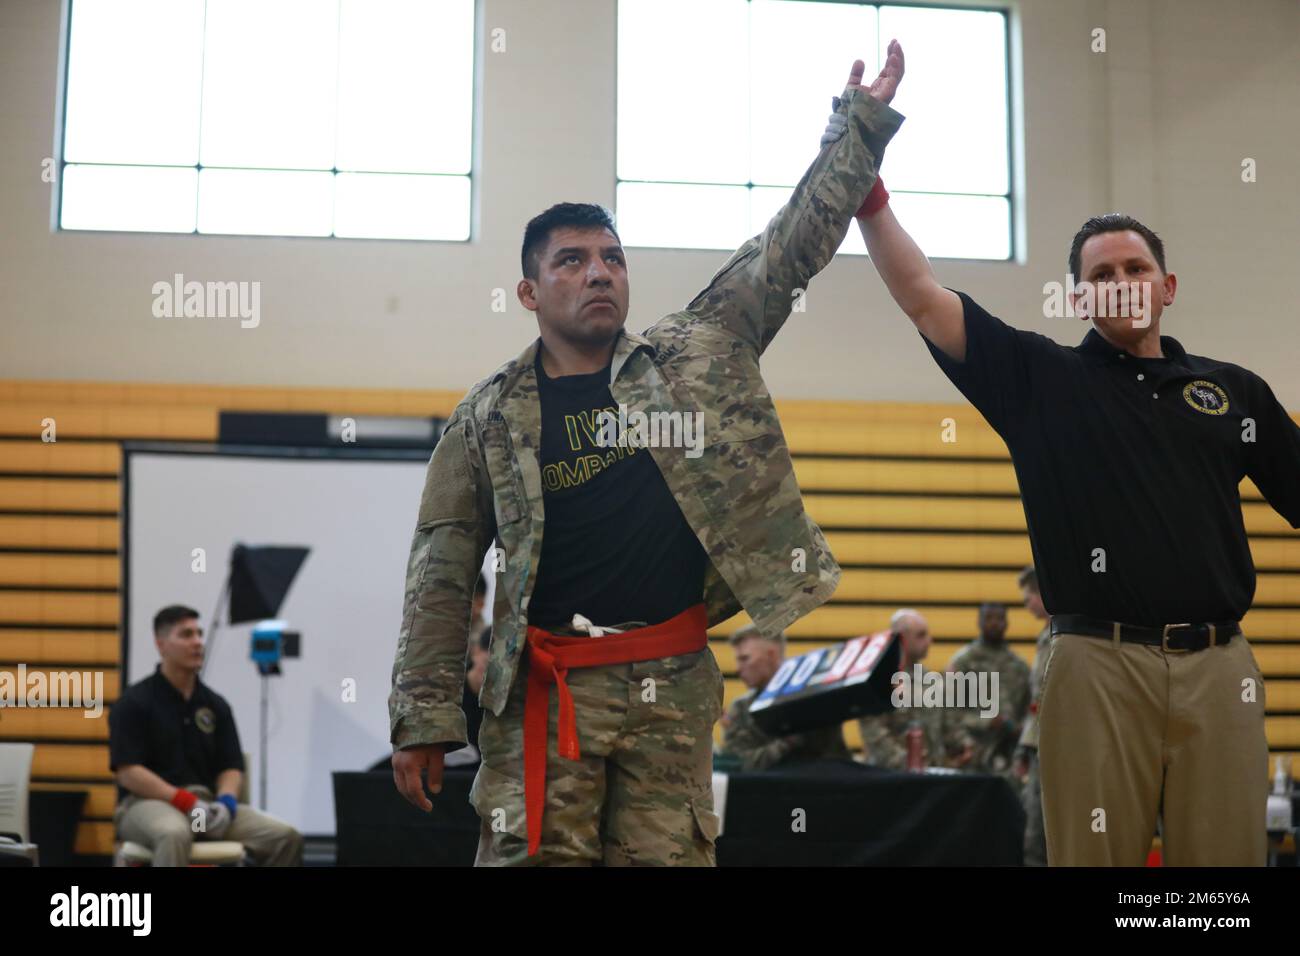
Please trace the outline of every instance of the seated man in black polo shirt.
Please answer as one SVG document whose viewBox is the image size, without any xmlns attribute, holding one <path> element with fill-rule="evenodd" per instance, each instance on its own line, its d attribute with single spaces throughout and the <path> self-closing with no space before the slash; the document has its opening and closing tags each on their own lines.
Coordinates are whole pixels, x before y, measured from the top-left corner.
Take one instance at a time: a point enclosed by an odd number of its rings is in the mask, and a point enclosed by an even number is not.
<svg viewBox="0 0 1300 956">
<path fill-rule="evenodd" d="M 110 764 L 120 789 L 115 824 L 119 837 L 152 849 L 154 866 L 185 866 L 188 862 L 191 843 L 198 838 L 241 842 L 259 865 L 301 866 L 303 840 L 293 827 L 236 800 L 245 767 L 232 710 L 226 700 L 202 683 L 198 676 L 203 657 L 203 634 L 196 610 L 176 605 L 163 608 L 154 618 L 155 641 L 162 661 L 153 675 L 131 686 L 110 711 Z"/>
</svg>

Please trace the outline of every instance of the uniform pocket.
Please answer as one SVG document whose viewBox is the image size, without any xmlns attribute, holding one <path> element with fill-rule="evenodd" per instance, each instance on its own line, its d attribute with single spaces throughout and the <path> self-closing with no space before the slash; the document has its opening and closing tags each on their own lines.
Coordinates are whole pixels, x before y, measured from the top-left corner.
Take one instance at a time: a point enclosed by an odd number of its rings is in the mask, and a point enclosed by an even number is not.
<svg viewBox="0 0 1300 956">
<path fill-rule="evenodd" d="M 421 499 L 416 528 L 426 528 L 443 522 L 472 520 L 475 515 L 475 490 L 467 452 L 464 423 L 446 429 L 434 449 L 426 473 L 426 480 Z"/>
<path fill-rule="evenodd" d="M 713 724 L 720 718 L 724 710 L 725 680 L 715 656 L 712 651 L 711 647 L 706 647 L 703 653 L 707 657 L 708 665 L 712 670 L 715 678 L 717 707 L 714 717 Z"/>
<path fill-rule="evenodd" d="M 751 348 L 738 340 L 731 332 L 719 329 L 698 328 L 693 331 L 689 347 L 662 364 L 661 372 L 673 395 L 675 410 L 699 414 L 700 431 L 699 442 L 706 449 L 768 436 L 780 437 L 780 426 L 771 396 L 762 380 L 756 356 Z"/>
<path fill-rule="evenodd" d="M 1070 638 L 1064 635 L 1059 635 L 1052 638 L 1049 645 L 1048 656 L 1044 669 L 1038 696 L 1038 713 L 1040 717 L 1047 704 L 1050 681 L 1050 676 L 1053 666 L 1057 664 L 1061 648 L 1064 642 L 1068 640 L 1084 640 L 1088 638 Z"/>
<path fill-rule="evenodd" d="M 718 815 L 709 805 L 711 801 L 711 796 L 700 796 L 691 800 L 691 809 L 694 821 L 697 837 L 705 842 L 711 847 L 715 847 L 720 833 L 720 819 Z"/>
<path fill-rule="evenodd" d="M 493 769 L 484 763 L 480 765 L 472 785 L 469 799 L 484 824 L 494 832 L 505 832 L 527 841 L 527 828 L 524 783 Z"/>
<path fill-rule="evenodd" d="M 1263 679 L 1262 671 L 1259 666 L 1249 643 L 1243 634 L 1239 634 L 1234 637 L 1242 646 L 1244 654 L 1248 661 L 1250 666 L 1254 671 L 1256 676 L 1261 680 Z"/>
<path fill-rule="evenodd" d="M 515 457 L 508 427 L 503 420 L 489 420 L 482 428 L 484 456 L 491 481 L 498 527 L 519 521 L 525 514 L 522 487 L 517 475 Z"/>
</svg>

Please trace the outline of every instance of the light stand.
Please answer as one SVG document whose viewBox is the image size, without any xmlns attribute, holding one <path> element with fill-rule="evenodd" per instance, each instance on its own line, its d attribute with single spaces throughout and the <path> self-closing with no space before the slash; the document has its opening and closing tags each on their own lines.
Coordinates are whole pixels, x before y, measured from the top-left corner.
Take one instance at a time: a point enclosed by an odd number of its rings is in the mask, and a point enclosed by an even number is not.
<svg viewBox="0 0 1300 956">
<path fill-rule="evenodd" d="M 279 663 L 282 657 L 298 657 L 300 653 L 300 633 L 285 630 L 285 621 L 275 619 L 291 585 L 311 549 L 303 547 L 249 546 L 237 543 L 231 552 L 227 578 L 218 597 L 217 610 L 212 618 L 213 630 L 203 664 L 204 669 L 212 656 L 222 601 L 229 598 L 229 621 L 231 625 L 253 621 L 260 622 L 253 628 L 251 657 L 257 666 L 262 679 L 259 725 L 260 760 L 259 805 L 262 810 L 267 810 L 269 677 L 281 674 Z"/>
<path fill-rule="evenodd" d="M 259 802 L 263 810 L 267 809 L 269 698 L 270 677 L 281 675 L 280 660 L 284 657 L 299 657 L 300 634 L 286 630 L 284 620 L 267 620 L 256 624 L 252 632 L 250 657 L 256 665 L 261 678 L 260 721 L 259 739 L 260 747 Z"/>
</svg>

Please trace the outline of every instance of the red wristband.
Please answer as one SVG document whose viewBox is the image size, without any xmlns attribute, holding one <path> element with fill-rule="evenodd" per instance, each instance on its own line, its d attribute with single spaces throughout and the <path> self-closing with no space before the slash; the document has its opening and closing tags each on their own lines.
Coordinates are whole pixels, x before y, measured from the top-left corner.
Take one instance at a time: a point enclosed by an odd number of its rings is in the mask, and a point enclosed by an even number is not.
<svg viewBox="0 0 1300 956">
<path fill-rule="evenodd" d="M 189 791 L 182 788 L 177 790 L 170 802 L 172 805 L 182 812 L 188 814 L 198 802 L 197 796 Z"/>
<path fill-rule="evenodd" d="M 883 184 L 883 180 L 878 176 L 873 186 L 855 215 L 859 218 L 865 218 L 875 214 L 886 205 L 889 199 L 889 195 Z"/>
</svg>

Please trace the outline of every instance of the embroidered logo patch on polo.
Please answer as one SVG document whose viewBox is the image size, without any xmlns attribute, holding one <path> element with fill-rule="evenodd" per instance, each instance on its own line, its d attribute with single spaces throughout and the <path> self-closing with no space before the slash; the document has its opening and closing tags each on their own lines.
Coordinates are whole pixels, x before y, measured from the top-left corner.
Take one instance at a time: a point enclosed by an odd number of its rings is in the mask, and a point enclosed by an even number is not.
<svg viewBox="0 0 1300 956">
<path fill-rule="evenodd" d="M 199 707 L 195 713 L 195 724 L 204 733 L 211 734 L 215 729 L 215 714 L 209 707 Z"/>
<path fill-rule="evenodd" d="M 1226 392 L 1219 386 L 1211 382 L 1203 380 L 1196 380 L 1186 385 L 1182 393 L 1186 402 L 1195 409 L 1205 414 L 1214 415 L 1222 415 L 1229 409 L 1229 401 Z"/>
</svg>

